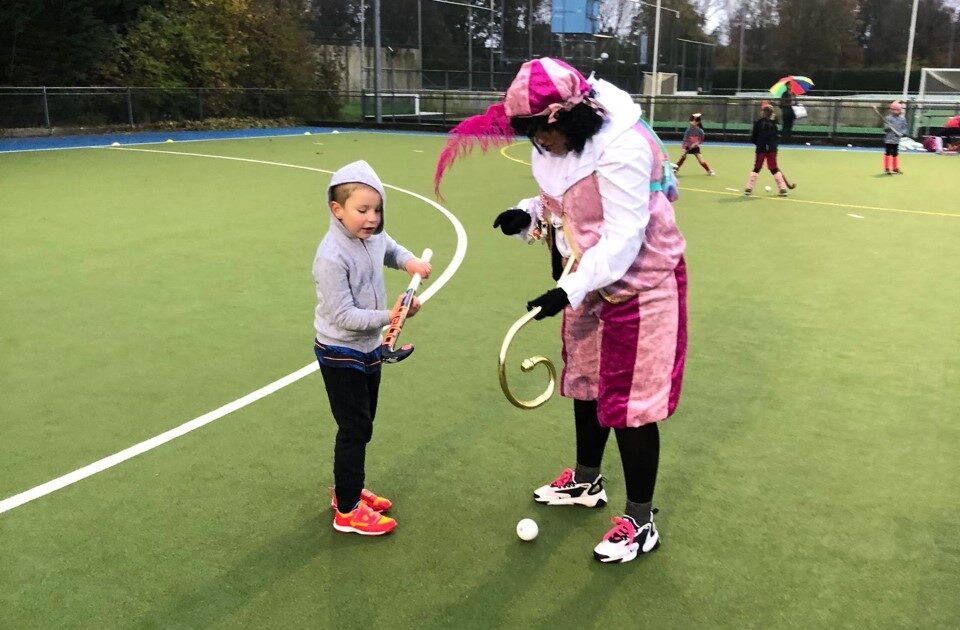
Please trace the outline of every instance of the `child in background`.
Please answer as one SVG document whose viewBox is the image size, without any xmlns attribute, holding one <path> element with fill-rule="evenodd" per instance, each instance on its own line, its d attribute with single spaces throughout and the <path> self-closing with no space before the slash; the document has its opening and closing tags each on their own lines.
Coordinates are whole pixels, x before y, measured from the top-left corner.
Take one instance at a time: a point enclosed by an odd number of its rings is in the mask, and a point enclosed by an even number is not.
<svg viewBox="0 0 960 630">
<path fill-rule="evenodd" d="M 711 177 L 716 173 L 710 168 L 708 163 L 701 158 L 701 148 L 705 135 L 702 126 L 702 114 L 696 112 L 690 116 L 688 129 L 685 130 L 682 142 L 682 154 L 680 159 L 674 168 L 675 173 L 679 171 L 688 155 L 694 155 L 701 166 Z"/>
<path fill-rule="evenodd" d="M 883 161 L 884 175 L 903 174 L 899 167 L 899 159 L 898 155 L 900 139 L 907 133 L 907 122 L 902 113 L 902 106 L 897 100 L 889 105 L 890 113 L 884 119 L 885 123 L 884 127 L 885 135 L 884 139 L 885 151 Z"/>
<path fill-rule="evenodd" d="M 384 230 L 385 191 L 380 179 L 365 161 L 357 161 L 343 167 L 333 175 L 328 190 L 328 204 L 331 212 L 329 229 L 318 247 L 313 267 L 318 302 L 315 313 L 315 351 L 333 415 L 338 426 L 334 450 L 333 527 L 339 531 L 368 535 L 382 535 L 396 528 L 396 521 L 381 514 L 392 506 L 391 502 L 365 489 L 365 449 L 372 436 L 381 375 L 380 332 L 400 305 L 401 295 L 392 311 L 387 309 L 383 271 L 383 265 L 428 277 L 432 267 L 395 242 Z M 413 317 L 419 309 L 419 301 L 414 297 L 407 316 Z"/>
<path fill-rule="evenodd" d="M 755 144 L 756 148 L 754 168 L 748 177 L 744 192 L 747 196 L 751 195 L 759 173 L 765 161 L 779 188 L 779 196 L 786 196 L 788 186 L 792 188 L 796 187 L 787 183 L 784 175 L 777 166 L 777 158 L 779 133 L 774 110 L 768 101 L 763 101 L 761 107 L 761 117 L 754 123 L 751 136 L 751 142 Z"/>
</svg>

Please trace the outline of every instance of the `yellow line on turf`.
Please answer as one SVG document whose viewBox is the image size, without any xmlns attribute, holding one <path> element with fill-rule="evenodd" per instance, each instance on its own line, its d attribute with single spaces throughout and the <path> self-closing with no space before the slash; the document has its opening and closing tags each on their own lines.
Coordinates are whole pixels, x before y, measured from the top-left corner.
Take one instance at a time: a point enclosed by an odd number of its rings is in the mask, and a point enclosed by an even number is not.
<svg viewBox="0 0 960 630">
<path fill-rule="evenodd" d="M 501 148 L 500 152 L 502 156 L 509 160 L 523 164 L 529 166 L 533 166 L 528 162 L 515 158 L 507 154 L 507 150 L 512 147 L 521 145 L 526 143 L 522 142 L 518 142 Z"/>
<path fill-rule="evenodd" d="M 836 207 L 899 213 L 960 218 L 960 214 L 895 208 L 878 207 L 801 199 L 786 197 L 773 197 L 768 199 L 780 202 L 788 202 Z M 729 192 L 680 186 L 681 191 L 697 192 L 718 195 L 741 196 L 742 193 Z M 525 143 L 520 142 L 501 148 L 500 152 L 502 156 L 512 161 L 531 166 L 531 163 L 512 157 L 506 153 L 509 148 Z M 758 199 L 766 199 L 763 197 L 754 197 Z"/>
</svg>

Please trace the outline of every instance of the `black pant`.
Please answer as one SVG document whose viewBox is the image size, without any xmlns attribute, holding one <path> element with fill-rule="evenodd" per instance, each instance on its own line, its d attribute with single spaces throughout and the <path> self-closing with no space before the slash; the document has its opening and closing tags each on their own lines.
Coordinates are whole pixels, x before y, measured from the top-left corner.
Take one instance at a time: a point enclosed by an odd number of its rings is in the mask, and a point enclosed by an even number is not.
<svg viewBox="0 0 960 630">
<path fill-rule="evenodd" d="M 359 500 L 365 481 L 365 456 L 366 446 L 372 438 L 373 426 L 377 405 L 381 374 L 377 372 L 372 374 L 349 368 L 333 368 L 322 365 L 320 366 L 332 413 L 338 425 L 334 451 L 334 477 L 338 506 L 341 511 L 349 511 Z"/>
<path fill-rule="evenodd" d="M 885 155 L 889 156 L 898 157 L 899 144 L 895 143 L 886 143 L 885 146 Z"/>
<path fill-rule="evenodd" d="M 783 123 L 782 132 L 783 139 L 787 140 L 791 137 L 793 125 L 796 117 L 793 111 L 792 107 L 782 107 L 782 119 Z"/>
<path fill-rule="evenodd" d="M 660 444 L 657 423 L 649 423 L 640 427 L 615 429 L 623 469 L 628 501 L 638 503 L 648 503 L 652 501 L 658 469 Z M 597 420 L 597 401 L 574 400 L 574 409 L 576 432 L 577 464 L 599 469 L 610 429 L 601 427 Z"/>
</svg>

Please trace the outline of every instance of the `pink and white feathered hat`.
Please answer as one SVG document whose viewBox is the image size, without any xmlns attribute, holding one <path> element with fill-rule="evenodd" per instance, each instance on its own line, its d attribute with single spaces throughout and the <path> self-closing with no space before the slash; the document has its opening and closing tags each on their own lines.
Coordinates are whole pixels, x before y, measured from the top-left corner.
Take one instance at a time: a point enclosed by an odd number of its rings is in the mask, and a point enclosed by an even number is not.
<svg viewBox="0 0 960 630">
<path fill-rule="evenodd" d="M 530 117 L 548 115 L 553 123 L 557 112 L 562 109 L 569 109 L 583 101 L 590 91 L 591 87 L 581 73 L 563 61 L 550 58 L 541 58 L 524 63 L 506 92 L 504 103 L 505 112 L 508 117 Z"/>
<path fill-rule="evenodd" d="M 477 143 L 484 152 L 492 146 L 505 146 L 513 140 L 514 133 L 510 125 L 510 117 L 533 117 L 547 115 L 550 122 L 555 122 L 557 112 L 570 109 L 582 102 L 586 102 L 602 112 L 601 106 L 588 96 L 592 88 L 582 74 L 563 61 L 546 57 L 525 62 L 507 90 L 503 101 L 490 106 L 486 112 L 466 119 L 449 132 L 449 138 L 439 157 L 434 180 L 436 196 L 440 197 L 439 187 L 444 173 L 455 160 L 468 154 Z"/>
</svg>

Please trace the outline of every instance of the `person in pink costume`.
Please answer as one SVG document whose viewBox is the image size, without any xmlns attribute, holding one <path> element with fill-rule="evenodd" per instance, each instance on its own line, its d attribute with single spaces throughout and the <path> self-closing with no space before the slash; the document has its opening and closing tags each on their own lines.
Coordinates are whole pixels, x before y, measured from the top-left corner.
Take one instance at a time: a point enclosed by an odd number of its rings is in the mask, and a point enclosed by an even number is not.
<svg viewBox="0 0 960 630">
<path fill-rule="evenodd" d="M 685 241 L 677 226 L 671 202 L 678 198 L 667 154 L 628 93 L 601 79 L 587 78 L 560 59 L 542 58 L 524 63 L 501 102 L 453 129 L 438 162 L 435 183 L 437 191 L 446 168 L 478 144 L 484 149 L 510 143 L 516 133 L 532 141 L 532 170 L 540 193 L 497 215 L 493 226 L 524 240 L 542 238 L 549 248 L 556 287 L 528 302 L 527 309 L 540 308 L 536 320 L 563 312 L 561 396 L 573 399 L 577 466 L 565 469 L 555 480 L 534 490 L 534 500 L 547 505 L 602 507 L 608 500 L 600 467 L 610 429 L 614 431 L 620 451 L 626 488 L 626 507 L 592 552 L 599 562 L 625 562 L 658 548 L 661 539 L 653 520 L 652 500 L 659 462 L 659 422 L 673 415 L 679 400 L 686 353 L 686 290 Z M 571 273 L 561 277 L 561 270 L 571 257 L 576 261 Z"/>
</svg>

